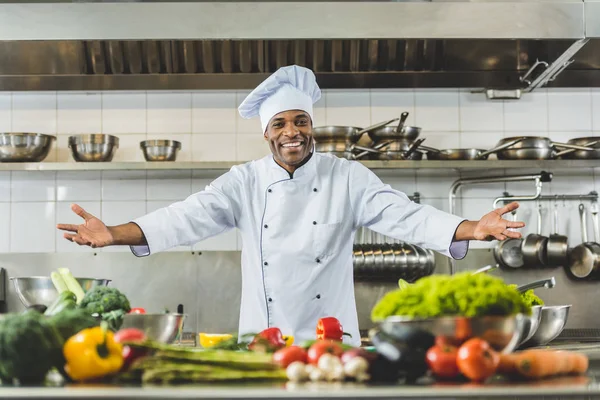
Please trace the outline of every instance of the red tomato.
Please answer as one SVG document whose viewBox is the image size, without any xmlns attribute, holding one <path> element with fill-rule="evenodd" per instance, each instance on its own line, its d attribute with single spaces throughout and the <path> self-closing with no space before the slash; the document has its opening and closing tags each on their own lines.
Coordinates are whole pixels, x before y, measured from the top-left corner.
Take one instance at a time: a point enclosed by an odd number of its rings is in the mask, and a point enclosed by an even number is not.
<svg viewBox="0 0 600 400">
<path fill-rule="evenodd" d="M 146 314 L 146 310 L 143 308 L 132 308 L 129 313 L 130 314 Z"/>
<path fill-rule="evenodd" d="M 320 357 L 324 354 L 331 354 L 340 357 L 343 353 L 343 349 L 338 342 L 330 340 L 318 340 L 309 348 L 308 353 L 308 362 L 311 364 L 316 365 Z"/>
<path fill-rule="evenodd" d="M 462 374 L 471 380 L 480 382 L 485 380 L 495 373 L 500 361 L 500 357 L 498 353 L 493 350 L 486 341 L 478 338 L 474 338 L 465 342 L 458 350 L 457 364 Z"/>
<path fill-rule="evenodd" d="M 299 361 L 305 363 L 307 362 L 307 352 L 302 348 L 298 346 L 292 346 L 278 350 L 273 354 L 273 358 L 274 362 L 286 369 L 292 362 Z"/>
<path fill-rule="evenodd" d="M 142 342 L 146 340 L 146 334 L 140 330 L 133 328 L 126 328 L 118 331 L 114 336 L 114 341 L 119 343 L 130 342 Z"/>
<path fill-rule="evenodd" d="M 436 345 L 429 349 L 426 354 L 426 360 L 429 367 L 436 377 L 449 379 L 457 377 L 460 373 L 457 363 L 457 348 L 452 346 L 440 346 Z"/>
</svg>

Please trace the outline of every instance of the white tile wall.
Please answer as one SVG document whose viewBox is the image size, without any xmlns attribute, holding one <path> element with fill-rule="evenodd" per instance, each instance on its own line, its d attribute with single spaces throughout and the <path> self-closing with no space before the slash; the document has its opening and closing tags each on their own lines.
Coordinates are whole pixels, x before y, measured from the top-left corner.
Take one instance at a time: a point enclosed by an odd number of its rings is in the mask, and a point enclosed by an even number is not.
<svg viewBox="0 0 600 400">
<path fill-rule="evenodd" d="M 46 161 L 74 162 L 66 145 L 68 136 L 74 133 L 104 132 L 117 135 L 121 142 L 113 161 L 144 161 L 139 142 L 148 139 L 172 139 L 182 142 L 183 148 L 178 157 L 178 161 L 246 161 L 269 153 L 268 144 L 263 140 L 258 119 L 246 120 L 239 117 L 237 108 L 248 91 L 195 91 L 191 92 L 118 92 L 84 93 L 76 92 L 0 93 L 0 131 L 30 131 L 57 134 L 57 143 Z M 545 89 L 524 95 L 520 101 L 486 101 L 484 94 L 474 94 L 467 90 L 412 90 L 378 89 L 374 90 L 325 90 L 321 99 L 315 106 L 315 125 L 334 124 L 364 126 L 400 116 L 401 111 L 409 111 L 408 124 L 421 126 L 426 145 L 443 148 L 466 147 L 491 148 L 502 138 L 525 134 L 549 136 L 557 142 L 580 136 L 600 136 L 600 89 Z M 109 224 L 121 223 L 181 199 L 203 188 L 210 180 L 197 171 L 188 174 L 153 171 L 109 171 L 105 172 L 0 172 L 0 252 L 13 251 L 90 251 L 64 240 L 55 227 L 56 222 L 75 222 L 79 219 L 70 211 L 70 204 L 78 203 Z M 448 211 L 447 189 L 460 175 L 453 171 L 403 171 L 380 173 L 381 180 L 410 195 L 420 192 L 422 202 Z M 465 218 L 476 219 L 491 208 L 493 200 L 506 190 L 513 194 L 532 194 L 532 183 L 513 183 L 504 185 L 482 185 L 464 188 L 456 205 Z M 583 193 L 600 189 L 600 175 L 592 169 L 556 173 L 553 183 L 544 185 L 544 194 Z M 242 248 L 241 239 L 236 229 L 192 246 L 173 250 L 232 250 Z M 581 238 L 576 201 L 562 205 L 561 232 L 567 233 L 575 245 Z M 523 203 L 517 217 L 529 224 L 523 233 L 534 232 L 536 219 L 534 203 Z M 551 222 L 545 210 L 544 231 L 549 234 Z M 487 171 L 474 171 L 462 176 L 485 175 Z M 589 232 L 592 239 L 591 219 L 588 215 Z M 473 247 L 488 247 L 487 243 L 478 243 Z M 129 251 L 122 247 L 106 251 Z M 533 170 L 518 173 L 540 172 Z"/>
</svg>

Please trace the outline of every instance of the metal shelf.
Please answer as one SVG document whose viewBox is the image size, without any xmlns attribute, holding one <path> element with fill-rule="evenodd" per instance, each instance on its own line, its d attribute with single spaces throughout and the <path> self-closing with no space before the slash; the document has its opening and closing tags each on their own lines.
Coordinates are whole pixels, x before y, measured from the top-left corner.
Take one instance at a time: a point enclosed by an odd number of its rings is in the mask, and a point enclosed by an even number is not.
<svg viewBox="0 0 600 400">
<path fill-rule="evenodd" d="M 424 161 L 360 161 L 364 165 L 373 170 L 447 170 L 464 171 L 512 169 L 542 169 L 546 170 L 592 168 L 600 168 L 600 160 L 530 160 L 508 161 L 489 160 L 483 161 Z M 0 171 L 86 171 L 167 170 L 225 171 L 236 165 L 244 163 L 239 161 L 217 161 L 215 162 L 100 162 L 96 163 L 62 162 L 16 163 L 0 163 Z"/>
</svg>

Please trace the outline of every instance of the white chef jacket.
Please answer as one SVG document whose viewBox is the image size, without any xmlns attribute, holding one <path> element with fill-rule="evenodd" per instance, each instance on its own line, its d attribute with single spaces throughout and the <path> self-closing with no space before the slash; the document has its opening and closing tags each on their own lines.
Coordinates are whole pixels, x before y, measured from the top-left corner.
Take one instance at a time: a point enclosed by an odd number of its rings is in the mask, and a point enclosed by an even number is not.
<svg viewBox="0 0 600 400">
<path fill-rule="evenodd" d="M 131 246 L 134 255 L 143 256 L 181 245 L 191 245 L 236 227 L 240 230 L 243 243 L 241 260 L 242 286 L 239 334 L 256 333 L 268 327 L 279 327 L 285 335 L 294 335 L 297 342 L 314 338 L 318 318 L 329 316 L 337 317 L 352 338 L 345 337 L 344 342 L 360 345 L 360 339 L 353 285 L 353 243 L 356 230 L 362 226 L 391 237 L 425 247 L 456 258 L 464 258 L 468 249 L 468 242 L 453 242 L 455 231 L 463 219 L 428 206 L 414 203 L 403 193 L 385 184 L 371 171 L 358 162 L 345 160 L 328 154 L 314 153 L 308 161 L 291 175 L 275 162 L 272 155 L 237 166 L 215 180 L 202 191 L 192 195 L 185 200 L 155 211 L 133 221 L 141 228 L 147 241 L 147 246 Z"/>
</svg>

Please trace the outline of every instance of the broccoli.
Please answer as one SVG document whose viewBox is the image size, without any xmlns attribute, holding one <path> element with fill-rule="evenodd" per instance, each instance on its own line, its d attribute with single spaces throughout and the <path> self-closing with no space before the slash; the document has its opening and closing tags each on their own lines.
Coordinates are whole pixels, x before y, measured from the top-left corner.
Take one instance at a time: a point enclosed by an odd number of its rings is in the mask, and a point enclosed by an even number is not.
<svg viewBox="0 0 600 400">
<path fill-rule="evenodd" d="M 48 321 L 54 326 L 62 338 L 65 342 L 70 338 L 82 330 L 100 325 L 100 321 L 92 316 L 89 312 L 83 309 L 73 309 L 71 310 L 65 310 L 53 316 L 49 317 Z"/>
<path fill-rule="evenodd" d="M 375 306 L 372 310 L 372 320 L 376 322 L 393 315 L 426 318 L 442 316 L 457 316 L 474 317 L 492 315 L 509 315 L 519 313 L 530 314 L 531 310 L 520 294 L 515 288 L 505 284 L 502 279 L 485 274 L 472 274 L 470 271 L 453 275 L 435 275 L 423 278 L 413 284 L 386 294 Z"/>
<path fill-rule="evenodd" d="M 126 296 L 117 289 L 103 286 L 98 286 L 86 293 L 79 306 L 92 314 L 98 314 L 104 320 L 108 322 L 110 328 L 115 331 L 119 329 L 123 320 L 123 316 L 131 310 L 130 303 Z"/>
<path fill-rule="evenodd" d="M 63 341 L 56 329 L 49 323 L 45 317 L 37 312 L 30 311 L 23 314 L 8 314 L 0 322 L 0 376 L 4 383 L 12 384 L 15 379 L 22 384 L 29 384 L 42 383 L 51 368 L 61 363 Z"/>
</svg>

